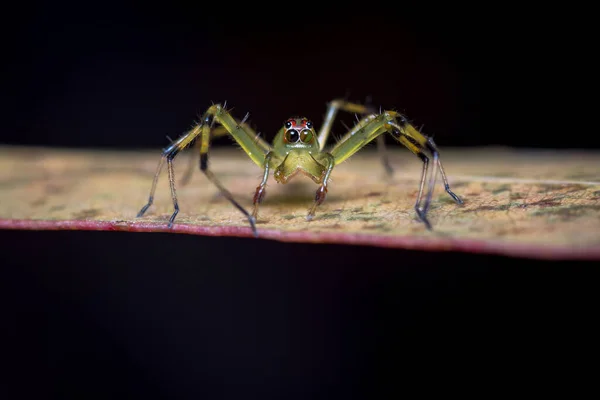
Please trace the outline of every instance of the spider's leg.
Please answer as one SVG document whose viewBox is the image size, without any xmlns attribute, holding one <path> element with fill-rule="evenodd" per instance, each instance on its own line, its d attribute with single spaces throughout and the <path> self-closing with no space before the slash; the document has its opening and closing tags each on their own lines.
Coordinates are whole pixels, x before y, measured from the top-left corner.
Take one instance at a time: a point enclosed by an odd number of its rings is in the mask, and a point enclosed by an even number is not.
<svg viewBox="0 0 600 400">
<path fill-rule="evenodd" d="M 377 113 L 375 109 L 369 102 L 364 105 L 347 101 L 344 99 L 335 99 L 329 103 L 325 119 L 318 136 L 320 150 L 323 150 L 331 131 L 335 118 L 339 110 L 362 115 L 375 114 Z M 392 176 L 394 171 L 389 161 L 388 155 L 386 150 L 385 139 L 382 135 L 377 138 L 377 145 L 383 167 L 388 177 Z"/>
<path fill-rule="evenodd" d="M 169 179 L 172 197 L 174 208 L 174 212 L 170 218 L 168 227 L 171 228 L 174 220 L 179 211 L 179 208 L 175 189 L 174 174 L 172 162 L 175 156 L 182 150 L 192 143 L 201 132 L 200 126 L 198 125 L 182 136 L 170 146 L 166 149 L 163 152 L 155 173 L 147 204 L 143 206 L 137 215 L 137 217 L 142 217 L 148 209 L 153 203 L 157 182 L 161 171 L 165 161 L 167 161 L 169 175 Z"/>
<path fill-rule="evenodd" d="M 174 172 L 172 160 L 177 153 L 176 151 L 174 154 L 167 156 L 167 160 L 168 174 L 171 194 L 174 207 L 174 211 L 169 220 L 168 228 L 171 228 L 176 217 L 179 212 L 179 208 L 178 203 L 175 186 Z"/>
<path fill-rule="evenodd" d="M 415 204 L 414 208 L 416 213 L 419 218 L 425 225 L 428 230 L 432 230 L 431 225 L 426 216 L 430 203 L 434 187 L 436 175 L 435 172 L 435 164 L 429 183 L 428 192 L 426 196 L 425 205 L 422 207 L 420 207 L 424 187 L 428 170 L 429 159 L 426 155 L 421 152 L 416 153 L 423 162 L 423 168 L 420 183 L 419 190 Z"/>
<path fill-rule="evenodd" d="M 334 156 L 336 164 L 344 161 L 370 142 L 388 131 L 399 142 L 423 160 L 423 168 L 420 186 L 415 207 L 418 217 L 423 221 L 427 228 L 431 230 L 431 225 L 426 216 L 432 197 L 437 174 L 436 165 L 442 172 L 446 191 L 457 203 L 462 204 L 462 200 L 451 191 L 439 159 L 439 153 L 432 140 L 421 133 L 400 114 L 394 111 L 385 111 L 379 114 L 368 115 L 361 120 L 331 149 L 330 153 Z M 428 183 L 428 190 L 422 207 L 421 202 L 426 181 L 429 163 L 429 159 L 423 151 L 431 151 L 433 158 L 434 169 L 431 174 Z"/>
<path fill-rule="evenodd" d="M 170 188 L 174 207 L 174 211 L 169 220 L 169 227 L 171 227 L 179 211 L 174 178 L 173 160 L 178 153 L 190 145 L 199 137 L 200 157 L 200 168 L 211 182 L 217 186 L 223 195 L 248 218 L 254 235 L 257 235 L 253 217 L 243 208 L 223 186 L 208 168 L 208 152 L 210 141 L 213 121 L 219 123 L 222 127 L 213 137 L 229 133 L 255 163 L 261 166 L 267 153 L 272 150 L 270 145 L 253 132 L 245 123 L 245 119 L 240 122 L 235 120 L 222 106 L 217 104 L 210 107 L 203 116 L 202 122 L 185 134 L 163 151 L 161 159 L 158 164 L 147 203 L 138 213 L 138 217 L 142 216 L 153 203 L 158 177 L 166 160 L 168 167 Z"/>
<path fill-rule="evenodd" d="M 394 170 L 390 164 L 388 155 L 385 142 L 385 136 L 381 135 L 377 137 L 377 146 L 381 161 L 387 176 L 390 178 L 393 176 Z"/>
<path fill-rule="evenodd" d="M 385 135 L 381 135 L 377 137 L 377 147 L 380 157 L 381 161 L 385 171 L 388 178 L 392 178 L 394 171 L 390 163 L 386 147 L 385 140 Z M 365 105 L 369 108 L 371 108 L 371 113 L 375 113 L 375 109 L 373 107 L 372 103 L 372 99 L 369 95 L 365 101 Z"/>
<path fill-rule="evenodd" d="M 189 182 L 191 178 L 195 165 L 195 157 L 197 153 L 191 153 L 188 159 L 188 163 L 187 168 L 183 176 L 180 181 L 181 186 L 186 186 Z M 224 127 L 220 126 L 215 128 L 211 132 L 211 139 L 213 139 L 228 134 L 227 130 Z M 201 145 L 201 140 L 199 137 L 190 147 L 199 152 Z"/>
<path fill-rule="evenodd" d="M 326 158 L 327 166 L 322 179 L 321 184 L 318 190 L 316 191 L 315 200 L 306 218 L 309 221 L 313 219 L 317 207 L 322 204 L 326 197 L 327 191 L 327 185 L 333 168 L 335 164 L 335 158 L 331 154 L 327 153 L 323 153 L 323 156 Z M 314 162 L 318 162 L 314 157 L 313 158 Z"/>
<path fill-rule="evenodd" d="M 165 160 L 165 156 L 163 155 L 162 155 L 156 170 L 148 199 L 148 201 L 142 208 L 138 213 L 136 217 L 138 218 L 143 216 L 148 209 L 153 203 L 154 196 L 157 182 Z"/>
<path fill-rule="evenodd" d="M 229 200 L 229 202 L 245 215 L 251 227 L 254 236 L 258 236 L 255 224 L 255 219 L 241 204 L 237 202 L 233 196 L 221 183 L 208 167 L 208 154 L 211 136 L 210 127 L 212 124 L 213 120 L 221 125 L 235 140 L 256 164 L 263 167 L 265 159 L 268 153 L 272 151 L 270 145 L 251 131 L 244 121 L 238 121 L 231 116 L 222 106 L 217 104 L 210 107 L 204 115 L 203 120 L 206 121 L 202 128 L 200 151 L 200 169 L 213 184 L 219 189 L 223 196 Z"/>
<path fill-rule="evenodd" d="M 190 181 L 194 169 L 195 163 L 195 158 L 196 154 L 190 154 L 189 158 L 188 159 L 188 164 L 185 172 L 183 176 L 180 181 L 181 186 L 186 186 Z M 192 148 L 199 151 L 199 150 L 200 144 L 201 146 L 200 140 L 198 140 L 190 147 Z"/>
<path fill-rule="evenodd" d="M 446 191 L 458 204 L 462 204 L 462 200 L 455 194 L 451 191 L 439 157 L 439 152 L 432 139 L 422 134 L 403 117 L 401 114 L 389 112 L 391 117 L 392 116 L 399 120 L 389 122 L 393 136 L 397 140 L 420 158 L 423 162 L 423 168 L 419 190 L 415 206 L 415 210 L 419 218 L 426 226 L 430 230 L 432 229 L 427 217 L 427 213 L 429 209 L 437 176 L 437 170 L 440 169 L 443 179 Z M 429 159 L 423 152 L 427 150 L 430 152 L 433 158 L 433 170 L 430 175 L 428 184 L 428 188 L 424 203 L 421 205 L 422 197 L 428 170 Z"/>
<path fill-rule="evenodd" d="M 258 211 L 259 205 L 262 201 L 266 193 L 266 184 L 268 179 L 271 159 L 273 155 L 273 152 L 269 152 L 265 157 L 264 166 L 264 172 L 262 180 L 260 184 L 257 188 L 253 199 L 254 209 L 252 215 L 256 221 L 258 218 Z"/>
<path fill-rule="evenodd" d="M 427 173 L 429 159 L 426 155 L 419 151 L 417 154 L 423 162 L 423 169 L 420 186 L 415 206 L 415 210 L 420 219 L 421 219 L 429 230 L 432 229 L 430 224 L 426 217 L 427 212 L 429 208 L 436 179 L 437 166 L 442 176 L 446 192 L 450 195 L 457 204 L 463 204 L 463 201 L 451 190 L 444 170 L 439 157 L 439 153 L 436 146 L 431 138 L 427 138 L 425 145 L 431 153 L 433 157 L 433 165 L 434 169 L 429 180 L 428 191 L 423 207 L 419 207 L 420 204 Z"/>
<path fill-rule="evenodd" d="M 337 99 L 328 103 L 326 115 L 318 135 L 318 141 L 321 152 L 324 148 L 331 131 L 335 118 L 339 110 L 362 115 L 370 114 L 374 114 L 375 110 L 369 106 L 354 103 L 341 99 Z"/>
<path fill-rule="evenodd" d="M 230 192 L 223 186 L 210 169 L 208 169 L 208 153 L 201 153 L 200 160 L 200 169 L 207 177 L 220 191 L 223 196 L 228 200 L 239 210 L 246 216 L 251 227 L 253 233 L 256 238 L 258 235 L 255 225 L 255 218 L 247 212 L 245 208 L 238 203 Z"/>
<path fill-rule="evenodd" d="M 463 200 L 458 197 L 450 188 L 445 172 L 440 159 L 439 158 L 439 153 L 435 144 L 432 138 L 428 138 L 426 145 L 427 147 L 434 156 L 434 160 L 437 160 L 437 165 L 441 174 L 444 184 L 446 192 L 450 195 L 457 204 L 463 204 Z"/>
</svg>

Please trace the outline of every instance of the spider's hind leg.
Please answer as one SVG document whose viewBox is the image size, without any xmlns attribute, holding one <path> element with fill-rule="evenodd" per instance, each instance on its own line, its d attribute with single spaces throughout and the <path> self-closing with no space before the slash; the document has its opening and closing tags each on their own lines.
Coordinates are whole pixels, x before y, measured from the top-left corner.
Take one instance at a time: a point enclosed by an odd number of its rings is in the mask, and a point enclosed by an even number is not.
<svg viewBox="0 0 600 400">
<path fill-rule="evenodd" d="M 188 165 L 186 170 L 182 178 L 181 177 L 180 184 L 183 186 L 185 186 L 190 182 L 193 171 L 196 165 L 195 160 L 195 154 L 191 154 L 188 160 Z M 228 131 L 222 126 L 218 126 L 211 129 L 210 138 L 212 140 L 219 137 L 227 135 Z M 189 147 L 199 152 L 202 145 L 201 137 L 199 137 L 193 141 L 195 142 L 190 143 Z M 213 119 L 209 121 L 214 121 Z"/>
<path fill-rule="evenodd" d="M 392 177 L 394 173 L 394 170 L 390 163 L 386 147 L 385 140 L 385 136 L 381 135 L 377 137 L 377 146 L 381 161 L 385 171 L 388 178 Z"/>
<path fill-rule="evenodd" d="M 196 126 L 192 130 L 188 132 L 166 149 L 163 152 L 155 173 L 147 204 L 143 206 L 137 215 L 138 218 L 143 216 L 148 209 L 153 203 L 157 182 L 161 171 L 165 161 L 167 162 L 169 181 L 174 210 L 174 211 L 169 220 L 168 228 L 171 228 L 176 217 L 179 211 L 179 207 L 176 193 L 175 184 L 173 164 L 173 160 L 178 153 L 189 145 L 191 144 L 200 133 L 200 126 Z"/>
<path fill-rule="evenodd" d="M 180 181 L 181 186 L 186 186 L 190 182 L 193 171 L 194 170 L 195 162 L 194 162 L 196 154 L 190 154 L 188 161 L 188 165 L 186 170 Z M 192 143 L 190 147 L 193 149 L 199 148 L 200 146 L 200 142 L 199 140 L 194 143 Z"/>
<path fill-rule="evenodd" d="M 432 230 L 431 225 L 427 218 L 427 214 L 431 201 L 434 189 L 436 179 L 437 167 L 439 169 L 443 179 L 445 190 L 453 199 L 458 204 L 463 204 L 463 201 L 451 190 L 445 173 L 439 157 L 439 153 L 436 146 L 431 138 L 427 138 L 426 147 L 431 153 L 433 157 L 433 167 L 428 184 L 428 191 L 423 206 L 420 206 L 428 170 L 429 162 L 429 158 L 420 150 L 416 152 L 417 156 L 423 161 L 423 167 L 419 190 L 415 206 L 415 210 L 419 218 L 426 226 L 428 230 Z"/>
<path fill-rule="evenodd" d="M 428 230 L 432 230 L 431 225 L 427 218 L 427 213 L 431 199 L 434 187 L 435 181 L 435 168 L 432 174 L 433 176 L 430 180 L 428 193 L 426 197 L 425 204 L 423 207 L 420 206 L 421 202 L 427 174 L 428 171 L 429 159 L 426 155 L 421 152 L 418 152 L 417 155 L 423 162 L 423 166 L 419 189 L 417 197 L 414 208 L 416 213 L 419 218 L 425 225 Z"/>
<path fill-rule="evenodd" d="M 441 173 L 444 184 L 445 190 L 453 199 L 457 204 L 463 204 L 463 200 L 453 192 L 450 188 L 445 172 L 440 159 L 439 158 L 439 153 L 435 144 L 432 138 L 427 138 L 427 146 L 428 148 L 434 156 L 434 160 L 436 160 L 437 165 Z"/>
</svg>

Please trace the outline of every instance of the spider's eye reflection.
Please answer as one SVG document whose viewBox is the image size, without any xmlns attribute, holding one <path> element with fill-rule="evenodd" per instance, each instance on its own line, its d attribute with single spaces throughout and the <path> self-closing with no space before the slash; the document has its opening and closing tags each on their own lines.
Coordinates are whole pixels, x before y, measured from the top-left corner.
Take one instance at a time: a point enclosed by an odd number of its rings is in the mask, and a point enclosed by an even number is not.
<svg viewBox="0 0 600 400">
<path fill-rule="evenodd" d="M 303 130 L 300 135 L 300 139 L 305 143 L 310 143 L 313 137 L 313 134 L 311 130 L 305 129 L 307 130 Z M 308 124 L 307 125 L 308 127 Z"/>
<path fill-rule="evenodd" d="M 300 137 L 300 135 L 297 130 L 293 129 L 291 129 L 285 132 L 285 141 L 289 143 L 294 143 L 298 141 Z"/>
<path fill-rule="evenodd" d="M 285 128 L 287 129 L 291 128 L 292 124 L 291 121 L 286 121 L 285 124 Z"/>
<path fill-rule="evenodd" d="M 306 122 L 306 127 L 310 129 L 311 128 L 313 127 L 313 123 L 311 121 L 307 121 L 309 122 Z"/>
</svg>

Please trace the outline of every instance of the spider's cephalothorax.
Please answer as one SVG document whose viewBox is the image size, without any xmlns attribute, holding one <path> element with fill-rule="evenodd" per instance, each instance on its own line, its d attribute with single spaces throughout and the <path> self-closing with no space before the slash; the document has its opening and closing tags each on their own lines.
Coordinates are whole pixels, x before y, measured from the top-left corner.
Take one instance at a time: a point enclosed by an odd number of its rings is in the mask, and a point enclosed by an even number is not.
<svg viewBox="0 0 600 400">
<path fill-rule="evenodd" d="M 278 183 L 286 183 L 297 174 L 301 173 L 311 178 L 315 183 L 320 184 L 327 170 L 328 161 L 323 159 L 324 152 L 321 155 L 316 133 L 313 127 L 313 123 L 306 118 L 290 118 L 285 122 L 283 127 L 278 133 L 274 140 L 273 153 L 279 157 L 282 161 L 276 166 L 273 174 L 275 179 Z"/>
<path fill-rule="evenodd" d="M 240 121 L 233 118 L 229 112 L 220 105 L 212 105 L 205 113 L 200 123 L 165 149 L 156 171 L 148 201 L 138 214 L 140 218 L 152 204 L 157 181 L 164 162 L 167 161 L 174 211 L 169 220 L 170 228 L 179 211 L 176 193 L 172 160 L 180 151 L 196 142 L 200 150 L 200 168 L 219 189 L 224 196 L 247 217 L 253 232 L 257 236 L 255 225 L 259 205 L 266 194 L 266 185 L 271 169 L 276 182 L 284 184 L 299 173 L 310 177 L 318 186 L 314 202 L 307 215 L 308 220 L 313 219 L 317 207 L 325 200 L 329 179 L 334 166 L 342 162 L 373 140 L 377 139 L 386 171 L 391 175 L 392 171 L 384 151 L 383 134 L 388 133 L 420 158 L 423 162 L 421 182 L 415 206 L 416 214 L 427 228 L 432 229 L 427 217 L 438 169 L 442 176 L 446 192 L 460 205 L 463 201 L 451 191 L 434 142 L 420 132 L 402 115 L 394 110 L 376 113 L 369 107 L 336 99 L 330 103 L 323 125 L 318 135 L 311 121 L 303 117 L 294 117 L 286 120 L 270 145 L 257 135 L 246 123 L 246 117 Z M 253 199 L 254 209 L 251 215 L 239 204 L 208 168 L 208 152 L 211 139 L 229 133 L 254 162 L 264 169 L 263 179 L 257 188 Z M 363 115 L 362 119 L 333 146 L 325 152 L 324 148 L 338 109 Z M 430 159 L 425 153 L 429 153 L 433 159 L 434 168 L 427 183 L 428 189 L 423 205 L 422 200 Z M 187 183 L 192 168 L 188 169 L 183 181 Z"/>
</svg>

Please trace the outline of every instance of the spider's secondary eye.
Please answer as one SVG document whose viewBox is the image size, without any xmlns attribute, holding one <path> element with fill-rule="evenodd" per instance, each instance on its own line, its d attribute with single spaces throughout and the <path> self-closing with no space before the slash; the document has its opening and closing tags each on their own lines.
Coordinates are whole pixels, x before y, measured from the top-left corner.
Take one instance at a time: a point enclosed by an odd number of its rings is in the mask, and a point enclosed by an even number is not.
<svg viewBox="0 0 600 400">
<path fill-rule="evenodd" d="M 300 140 L 301 138 L 302 142 L 307 143 L 311 142 L 312 138 L 313 138 L 313 134 L 311 130 L 305 129 L 307 130 L 303 130 L 300 135 Z M 307 125 L 308 127 L 308 124 Z"/>
<path fill-rule="evenodd" d="M 300 136 L 297 130 L 293 129 L 291 129 L 285 132 L 285 140 L 289 143 L 293 143 L 297 142 L 300 137 Z"/>
<path fill-rule="evenodd" d="M 306 127 L 309 128 L 309 129 L 313 127 L 313 123 L 311 121 L 307 121 L 306 123 Z"/>
<path fill-rule="evenodd" d="M 285 128 L 287 129 L 291 128 L 292 124 L 291 121 L 286 121 L 285 124 Z"/>
</svg>

